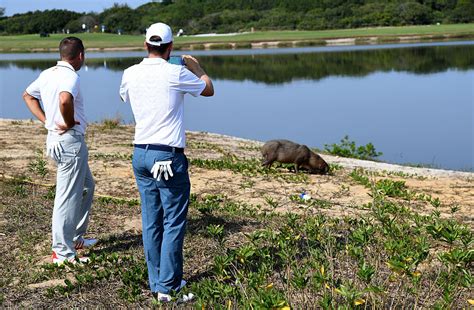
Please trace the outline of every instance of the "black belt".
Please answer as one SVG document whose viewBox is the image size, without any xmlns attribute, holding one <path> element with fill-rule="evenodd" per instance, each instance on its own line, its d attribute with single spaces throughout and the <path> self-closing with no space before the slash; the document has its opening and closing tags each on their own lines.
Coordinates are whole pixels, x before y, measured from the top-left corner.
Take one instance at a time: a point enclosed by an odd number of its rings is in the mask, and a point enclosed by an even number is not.
<svg viewBox="0 0 474 310">
<path fill-rule="evenodd" d="M 134 144 L 135 147 L 145 149 L 162 151 L 178 153 L 184 153 L 184 148 L 173 147 L 165 145 L 147 144 Z"/>
</svg>

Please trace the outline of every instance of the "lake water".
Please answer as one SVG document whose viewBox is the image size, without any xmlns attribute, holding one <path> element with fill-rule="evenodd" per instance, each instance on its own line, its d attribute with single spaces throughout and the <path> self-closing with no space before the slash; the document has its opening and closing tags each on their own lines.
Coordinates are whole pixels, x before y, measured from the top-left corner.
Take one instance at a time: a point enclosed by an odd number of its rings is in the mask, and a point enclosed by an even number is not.
<svg viewBox="0 0 474 310">
<path fill-rule="evenodd" d="M 185 125 L 188 130 L 213 132 L 263 141 L 278 138 L 288 139 L 322 149 L 324 144 L 337 143 L 346 134 L 358 144 L 373 143 L 378 151 L 384 152 L 381 160 L 398 163 L 426 164 L 448 169 L 474 170 L 474 41 L 463 42 L 359 46 L 187 52 L 197 57 L 214 82 L 216 93 L 213 98 L 186 98 Z M 144 52 L 122 52 L 118 53 L 88 53 L 85 67 L 79 73 L 89 121 L 97 122 L 107 118 L 119 117 L 126 123 L 134 122 L 130 107 L 120 101 L 118 91 L 123 69 L 141 61 Z M 55 64 L 57 54 L 0 54 L 0 118 L 27 119 L 32 117 L 21 98 L 22 91 L 45 69 Z"/>
</svg>

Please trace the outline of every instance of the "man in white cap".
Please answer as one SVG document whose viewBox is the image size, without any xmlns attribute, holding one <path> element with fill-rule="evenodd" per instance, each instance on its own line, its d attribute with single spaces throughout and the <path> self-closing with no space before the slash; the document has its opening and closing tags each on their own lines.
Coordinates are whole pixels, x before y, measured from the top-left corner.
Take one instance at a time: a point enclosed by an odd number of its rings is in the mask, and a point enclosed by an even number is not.
<svg viewBox="0 0 474 310">
<path fill-rule="evenodd" d="M 89 221 L 89 214 L 93 198 L 95 184 L 88 163 L 88 151 L 84 136 L 87 124 L 85 117 L 83 99 L 80 90 L 80 79 L 77 72 L 82 66 L 85 59 L 83 42 L 78 37 L 66 37 L 60 43 L 59 48 L 61 61 L 57 61 L 57 65 L 42 72 L 34 82 L 30 84 L 24 93 L 23 98 L 31 112 L 42 122 L 48 131 L 47 142 L 47 153 L 57 162 L 57 174 L 56 189 L 52 221 L 52 262 L 60 264 L 66 261 L 76 263 L 76 250 L 92 246 L 97 243 L 97 239 L 88 239 L 83 237 L 87 229 Z M 79 261 L 86 262 L 89 258 L 81 257 Z"/>
<path fill-rule="evenodd" d="M 168 302 L 172 300 L 171 292 L 177 292 L 184 286 L 183 273 L 183 245 L 190 190 L 190 182 L 188 172 L 188 160 L 184 154 L 185 142 L 185 132 L 183 124 L 184 95 L 188 93 L 194 96 L 212 96 L 214 92 L 212 81 L 200 66 L 196 59 L 188 55 L 182 56 L 185 66 L 168 63 L 173 45 L 172 31 L 168 25 L 161 23 L 155 23 L 148 28 L 144 45 L 148 52 L 148 58 L 144 58 L 142 62 L 125 70 L 120 88 L 120 95 L 123 101 L 130 102 L 136 123 L 132 164 L 141 199 L 143 238 L 144 248 L 148 271 L 150 288 L 153 294 L 159 301 Z M 183 296 L 184 301 L 193 296 Z"/>
</svg>

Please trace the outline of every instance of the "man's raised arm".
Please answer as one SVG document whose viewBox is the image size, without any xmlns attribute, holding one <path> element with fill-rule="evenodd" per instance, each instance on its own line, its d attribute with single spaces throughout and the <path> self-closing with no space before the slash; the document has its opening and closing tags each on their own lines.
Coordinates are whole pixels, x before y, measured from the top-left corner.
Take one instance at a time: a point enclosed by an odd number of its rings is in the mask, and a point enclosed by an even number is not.
<svg viewBox="0 0 474 310">
<path fill-rule="evenodd" d="M 199 63 L 196 58 L 193 57 L 189 55 L 183 55 L 183 58 L 185 62 L 187 68 L 196 75 L 199 79 L 203 80 L 206 84 L 206 86 L 200 95 L 204 96 L 209 97 L 214 95 L 214 89 L 213 84 L 210 78 L 209 77 L 199 64 Z"/>
</svg>

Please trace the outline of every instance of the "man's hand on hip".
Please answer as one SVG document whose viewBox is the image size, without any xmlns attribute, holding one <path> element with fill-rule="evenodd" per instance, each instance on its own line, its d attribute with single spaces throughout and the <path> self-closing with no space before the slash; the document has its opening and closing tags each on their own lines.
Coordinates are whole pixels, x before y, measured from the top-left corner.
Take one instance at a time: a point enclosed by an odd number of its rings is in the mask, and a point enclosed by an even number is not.
<svg viewBox="0 0 474 310">
<path fill-rule="evenodd" d="M 66 132 L 70 129 L 74 127 L 75 126 L 69 127 L 64 123 L 60 123 L 56 122 L 56 129 L 60 135 L 64 134 Z M 75 120 L 75 125 L 80 125 L 80 122 L 76 121 Z"/>
</svg>

